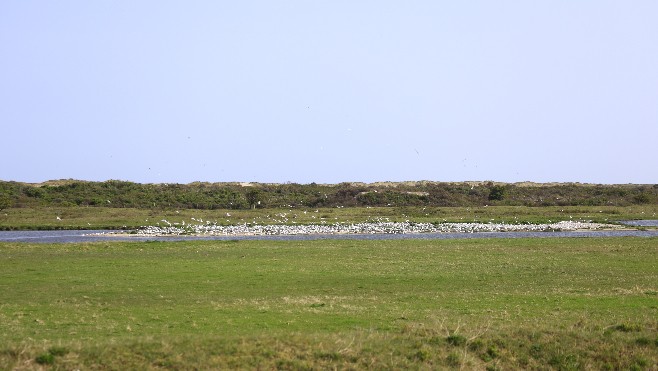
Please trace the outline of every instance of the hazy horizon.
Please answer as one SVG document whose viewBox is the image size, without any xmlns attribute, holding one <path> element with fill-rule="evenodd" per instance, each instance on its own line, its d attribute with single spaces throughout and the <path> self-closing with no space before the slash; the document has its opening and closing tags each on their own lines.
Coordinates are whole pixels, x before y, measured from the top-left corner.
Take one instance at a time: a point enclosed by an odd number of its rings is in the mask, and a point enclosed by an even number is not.
<svg viewBox="0 0 658 371">
<path fill-rule="evenodd" d="M 425 179 L 421 180 L 387 181 L 375 181 L 371 182 L 351 181 L 347 180 L 333 183 L 311 182 L 304 183 L 287 181 L 288 182 L 269 182 L 229 180 L 213 182 L 200 180 L 183 183 L 177 182 L 140 182 L 122 179 L 89 180 L 69 178 L 64 179 L 51 179 L 43 181 L 32 182 L 17 180 L 0 179 L 0 181 L 30 184 L 41 184 L 65 182 L 109 182 L 113 181 L 124 182 L 128 182 L 140 184 L 177 184 L 188 185 L 197 183 L 220 184 L 239 184 L 246 186 L 257 184 L 297 184 L 306 185 L 310 184 L 327 185 L 337 185 L 345 183 L 352 184 L 380 185 L 389 184 L 431 183 L 452 183 L 457 184 L 461 183 L 487 185 L 488 183 L 497 184 L 528 185 L 543 185 L 566 184 L 599 185 L 622 185 L 656 185 L 653 183 L 591 183 L 574 181 L 554 182 L 535 182 L 531 181 L 503 182 L 492 180 L 474 180 L 452 181 L 430 180 Z"/>
</svg>

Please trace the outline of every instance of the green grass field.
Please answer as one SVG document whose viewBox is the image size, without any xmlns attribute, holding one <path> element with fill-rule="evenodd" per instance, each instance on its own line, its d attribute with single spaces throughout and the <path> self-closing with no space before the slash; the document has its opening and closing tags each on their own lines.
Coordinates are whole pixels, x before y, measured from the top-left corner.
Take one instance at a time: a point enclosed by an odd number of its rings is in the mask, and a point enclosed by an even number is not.
<svg viewBox="0 0 658 371">
<path fill-rule="evenodd" d="M 0 212 L 0 230 L 94 229 L 116 229 L 135 228 L 147 225 L 155 225 L 163 219 L 173 222 L 193 223 L 192 218 L 215 222 L 219 224 L 242 224 L 246 223 L 269 224 L 312 224 L 322 222 L 358 223 L 380 218 L 387 218 L 392 221 L 437 222 L 495 222 L 518 223 L 547 223 L 565 220 L 590 220 L 603 223 L 635 219 L 658 219 L 658 205 L 618 206 L 566 206 L 544 207 L 511 206 L 467 207 L 376 207 L 259 209 L 253 210 L 192 210 L 188 209 L 174 210 L 91 207 L 44 207 L 7 209 Z"/>
<path fill-rule="evenodd" d="M 351 240 L 279 241 L 114 242 L 82 244 L 34 244 L 0 243 L 0 369 L 34 369 L 42 367 L 57 369 L 334 369 L 438 369 L 445 368 L 490 369 L 658 369 L 658 238 L 566 238 L 562 239 L 498 239 L 362 241 Z"/>
</svg>

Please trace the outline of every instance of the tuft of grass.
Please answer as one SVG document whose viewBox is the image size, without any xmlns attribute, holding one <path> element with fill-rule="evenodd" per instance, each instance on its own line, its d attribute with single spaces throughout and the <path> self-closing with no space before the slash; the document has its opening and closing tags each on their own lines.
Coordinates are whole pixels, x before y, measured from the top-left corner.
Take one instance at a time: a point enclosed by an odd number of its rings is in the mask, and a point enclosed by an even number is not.
<svg viewBox="0 0 658 371">
<path fill-rule="evenodd" d="M 540 344 L 534 343 L 536 344 L 532 344 L 529 349 L 529 355 L 533 357 L 534 358 L 538 359 L 542 358 L 543 354 L 543 346 Z"/>
<path fill-rule="evenodd" d="M 638 332 L 642 329 L 640 325 L 638 324 L 627 324 L 623 323 L 612 327 L 614 330 L 622 332 Z"/>
<path fill-rule="evenodd" d="M 467 340 L 464 336 L 456 334 L 453 334 L 446 337 L 446 342 L 451 345 L 456 346 L 462 346 L 466 344 Z"/>
<path fill-rule="evenodd" d="M 488 356 L 488 360 L 498 358 L 500 355 L 500 350 L 494 345 L 492 345 L 487 348 L 486 355 Z"/>
<path fill-rule="evenodd" d="M 582 368 L 582 365 L 576 355 L 571 353 L 566 353 L 558 352 L 560 353 L 555 353 L 550 356 L 547 363 L 555 369 L 562 370 L 577 370 Z"/>
<path fill-rule="evenodd" d="M 451 354 L 450 352 L 446 358 L 446 364 L 451 367 L 456 367 L 460 366 L 461 362 L 461 358 L 459 354 L 452 352 Z"/>
<path fill-rule="evenodd" d="M 48 349 L 47 353 L 43 353 L 35 357 L 35 363 L 42 365 L 51 365 L 55 363 L 56 357 L 64 356 L 70 352 L 66 347 L 57 346 L 53 346 Z"/>
<path fill-rule="evenodd" d="M 643 346 L 648 346 L 652 344 L 652 342 L 649 338 L 645 337 L 640 337 L 635 339 L 635 343 L 638 345 Z"/>
<path fill-rule="evenodd" d="M 36 363 L 43 365 L 50 365 L 54 363 L 55 361 L 55 357 L 53 354 L 49 353 L 43 353 L 45 354 L 38 355 L 35 359 Z"/>
<path fill-rule="evenodd" d="M 69 353 L 69 350 L 65 347 L 57 346 L 53 346 L 48 349 L 48 353 L 54 356 L 63 356 Z"/>
<path fill-rule="evenodd" d="M 425 362 L 431 358 L 431 354 L 430 350 L 426 347 L 422 347 L 422 348 L 416 351 L 414 355 L 414 358 L 421 362 Z"/>
</svg>

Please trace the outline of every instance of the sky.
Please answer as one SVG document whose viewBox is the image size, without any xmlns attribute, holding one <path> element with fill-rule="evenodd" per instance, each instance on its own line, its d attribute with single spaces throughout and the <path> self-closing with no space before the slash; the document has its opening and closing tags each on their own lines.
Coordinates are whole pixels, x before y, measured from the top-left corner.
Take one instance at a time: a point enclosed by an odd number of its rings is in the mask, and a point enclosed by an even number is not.
<svg viewBox="0 0 658 371">
<path fill-rule="evenodd" d="M 433 181 L 568 182 L 613 184 L 658 182 L 658 2 L 654 0 L 420 1 L 355 0 L 127 1 L 54 1 L 0 1 L 0 179 L 27 182 L 67 179 L 98 181 L 113 179 L 144 183 L 180 183 L 201 182 L 326 183 L 429 180 Z"/>
</svg>

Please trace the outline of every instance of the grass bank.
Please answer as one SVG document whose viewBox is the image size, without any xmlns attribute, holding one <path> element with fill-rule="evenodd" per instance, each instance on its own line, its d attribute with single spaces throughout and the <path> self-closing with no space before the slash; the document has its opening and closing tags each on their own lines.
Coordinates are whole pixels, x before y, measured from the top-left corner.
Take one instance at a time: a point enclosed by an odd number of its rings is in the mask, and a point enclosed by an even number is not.
<svg viewBox="0 0 658 371">
<path fill-rule="evenodd" d="M 335 240 L 287 242 L 264 241 L 115 242 L 80 244 L 0 244 L 0 369 L 30 369 L 46 366 L 64 369 L 243 368 L 303 369 L 308 368 L 459 368 L 650 369 L 658 366 L 658 238 L 569 239 L 505 239 L 365 241 Z"/>
<path fill-rule="evenodd" d="M 408 220 L 416 222 L 486 222 L 527 223 L 548 223 L 566 220 L 590 220 L 596 222 L 606 223 L 622 220 L 645 219 L 658 219 L 658 205 L 636 205 L 634 206 L 562 206 L 540 207 L 514 206 L 442 207 L 422 207 L 418 206 L 398 207 L 291 208 L 268 209 L 221 210 L 169 209 L 171 210 L 97 207 L 43 207 L 7 209 L 0 212 L 0 230 L 100 229 L 129 229 L 147 225 L 155 225 L 164 219 L 173 223 L 184 222 L 197 224 L 192 219 L 217 222 L 224 225 L 249 223 L 262 224 L 313 224 L 322 222 L 331 223 L 356 223 L 379 219 L 402 222 Z"/>
</svg>

